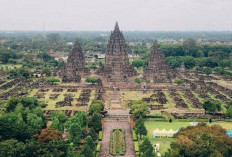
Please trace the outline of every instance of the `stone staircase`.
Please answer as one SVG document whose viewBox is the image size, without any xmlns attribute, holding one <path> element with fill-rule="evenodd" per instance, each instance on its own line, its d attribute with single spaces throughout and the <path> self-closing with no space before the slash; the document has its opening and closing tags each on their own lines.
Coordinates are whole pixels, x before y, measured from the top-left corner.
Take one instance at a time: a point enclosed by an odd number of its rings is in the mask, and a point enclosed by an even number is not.
<svg viewBox="0 0 232 157">
<path fill-rule="evenodd" d="M 115 109 L 113 110 L 117 109 L 121 109 L 121 97 L 120 92 L 116 89 L 114 89 L 110 95 L 111 99 L 111 109 Z"/>
<path fill-rule="evenodd" d="M 105 119 L 104 117 L 104 121 L 110 122 L 114 121 L 121 122 L 129 122 L 129 115 L 108 115 Z"/>
</svg>

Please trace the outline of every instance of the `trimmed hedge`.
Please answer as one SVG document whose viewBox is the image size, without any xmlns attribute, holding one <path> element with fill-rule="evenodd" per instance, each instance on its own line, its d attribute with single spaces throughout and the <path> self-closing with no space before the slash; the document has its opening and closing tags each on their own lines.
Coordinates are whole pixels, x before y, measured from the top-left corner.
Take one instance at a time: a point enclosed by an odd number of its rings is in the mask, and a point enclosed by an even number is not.
<svg viewBox="0 0 232 157">
<path fill-rule="evenodd" d="M 101 144 L 101 142 L 99 141 L 96 148 L 96 152 L 100 152 Z"/>
<path fill-rule="evenodd" d="M 103 132 L 101 130 L 99 133 L 98 140 L 100 140 L 101 141 L 103 136 Z"/>
<path fill-rule="evenodd" d="M 133 141 L 137 141 L 138 139 L 137 138 L 137 134 L 136 136 L 135 130 L 132 130 Z"/>
<path fill-rule="evenodd" d="M 134 141 L 135 152 L 139 152 L 139 145 L 138 141 Z"/>
</svg>

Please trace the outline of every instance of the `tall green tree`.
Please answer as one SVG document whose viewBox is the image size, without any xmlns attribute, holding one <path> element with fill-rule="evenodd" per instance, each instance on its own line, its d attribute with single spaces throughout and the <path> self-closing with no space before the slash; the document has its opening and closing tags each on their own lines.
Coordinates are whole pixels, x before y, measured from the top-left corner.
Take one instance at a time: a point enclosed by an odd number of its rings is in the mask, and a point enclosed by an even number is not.
<svg viewBox="0 0 232 157">
<path fill-rule="evenodd" d="M 136 128 L 135 132 L 136 132 L 137 135 L 140 135 L 140 137 L 148 135 L 147 134 L 147 130 L 144 123 L 140 123 Z"/>
<path fill-rule="evenodd" d="M 100 115 L 95 113 L 95 115 L 94 113 L 88 124 L 91 129 L 91 127 L 94 128 L 95 131 L 98 132 L 102 130 L 101 119 Z"/>
<path fill-rule="evenodd" d="M 93 152 L 95 150 L 96 146 L 91 136 L 87 136 L 85 144 L 89 145 L 90 148 Z"/>
<path fill-rule="evenodd" d="M 145 157 L 149 157 L 146 155 L 153 155 L 154 156 L 153 152 L 153 148 L 151 143 L 148 138 L 145 138 L 141 144 L 139 146 L 140 151 L 144 154 L 141 156 Z"/>
<path fill-rule="evenodd" d="M 184 54 L 187 56 L 192 56 L 196 57 L 197 53 L 196 41 L 192 39 L 188 39 L 183 42 L 183 46 Z"/>
<path fill-rule="evenodd" d="M 74 143 L 75 147 L 76 146 L 79 144 L 82 134 L 82 129 L 80 125 L 81 124 L 76 123 L 72 123 L 70 127 L 68 129 L 68 137 L 70 141 Z"/>
<path fill-rule="evenodd" d="M 81 152 L 81 156 L 82 155 L 85 157 L 94 157 L 93 151 L 90 149 L 89 145 L 87 145 L 85 144 Z"/>
</svg>

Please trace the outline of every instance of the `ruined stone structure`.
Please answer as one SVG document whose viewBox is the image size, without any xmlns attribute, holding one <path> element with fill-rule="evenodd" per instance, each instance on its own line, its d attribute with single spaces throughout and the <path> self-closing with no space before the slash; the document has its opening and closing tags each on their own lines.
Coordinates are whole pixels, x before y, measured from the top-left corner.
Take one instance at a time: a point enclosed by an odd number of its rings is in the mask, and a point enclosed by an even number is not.
<svg viewBox="0 0 232 157">
<path fill-rule="evenodd" d="M 144 70 L 144 78 L 147 80 L 153 81 L 155 83 L 169 83 L 173 77 L 172 71 L 171 70 L 168 64 L 166 63 L 165 58 L 163 54 L 159 52 L 158 48 L 158 44 L 156 41 L 153 45 L 152 50 L 149 57 L 148 65 Z"/>
<path fill-rule="evenodd" d="M 72 51 L 69 55 L 68 58 L 67 63 L 66 63 L 59 69 L 58 74 L 58 75 L 62 77 L 62 81 L 65 82 L 80 82 L 82 76 L 87 75 L 90 73 L 89 69 L 85 67 L 85 58 L 80 45 L 78 42 L 77 40 Z"/>
<path fill-rule="evenodd" d="M 128 48 L 126 44 L 126 42 L 122 33 L 119 28 L 117 21 L 113 32 L 111 32 L 110 38 L 109 38 L 106 51 L 105 60 L 105 65 L 100 67 L 99 71 L 97 72 L 107 78 L 107 81 L 114 82 L 124 82 L 128 80 L 128 76 L 129 77 L 136 75 L 136 72 L 132 65 L 130 65 L 128 55 Z"/>
<path fill-rule="evenodd" d="M 180 74 L 181 73 L 186 73 L 186 69 L 183 61 L 179 69 Z"/>
</svg>

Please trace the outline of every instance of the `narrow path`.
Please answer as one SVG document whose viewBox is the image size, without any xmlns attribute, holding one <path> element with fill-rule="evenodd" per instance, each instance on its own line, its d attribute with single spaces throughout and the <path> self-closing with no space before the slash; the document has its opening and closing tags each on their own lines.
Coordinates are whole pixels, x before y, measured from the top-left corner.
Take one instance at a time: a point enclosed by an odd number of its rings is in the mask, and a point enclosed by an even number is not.
<svg viewBox="0 0 232 157">
<path fill-rule="evenodd" d="M 129 117 L 129 112 L 125 110 L 109 110 L 108 112 L 108 116 L 104 119 L 105 123 L 104 122 L 103 137 L 101 145 L 100 157 L 109 157 L 113 156 L 109 154 L 110 138 L 110 131 L 114 129 L 121 128 L 125 130 L 126 150 L 126 154 L 123 156 L 128 157 L 134 157 L 136 156 L 135 153 L 134 145 L 131 131 Z"/>
</svg>

